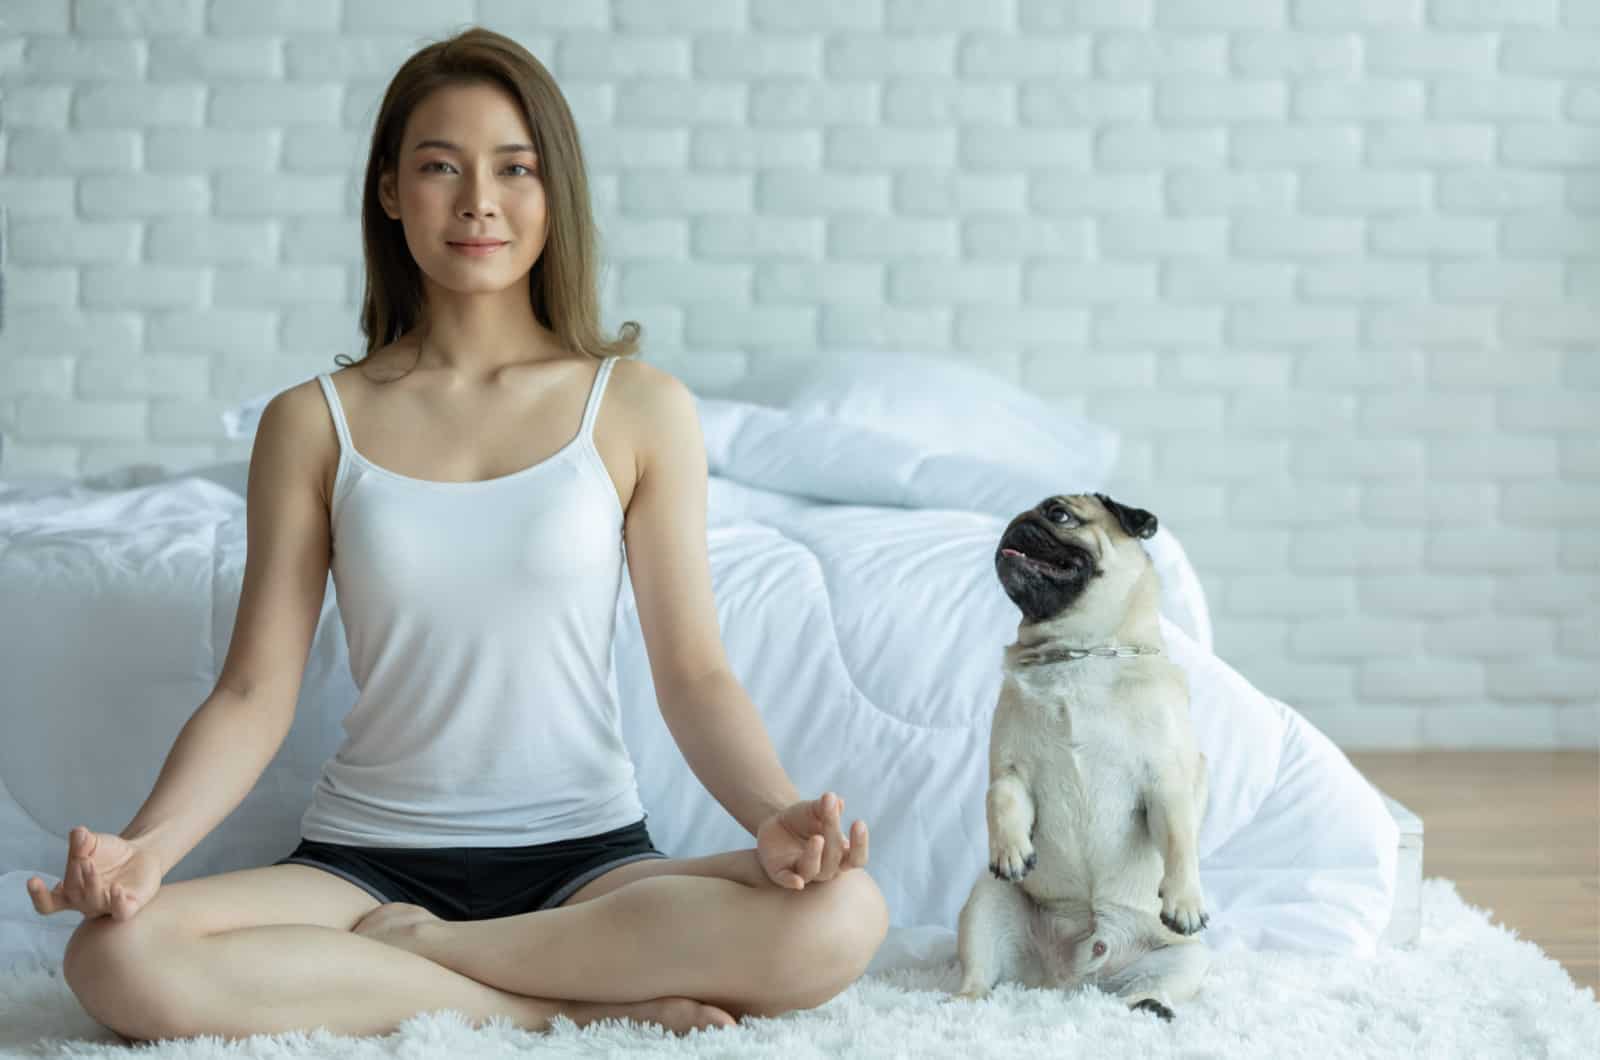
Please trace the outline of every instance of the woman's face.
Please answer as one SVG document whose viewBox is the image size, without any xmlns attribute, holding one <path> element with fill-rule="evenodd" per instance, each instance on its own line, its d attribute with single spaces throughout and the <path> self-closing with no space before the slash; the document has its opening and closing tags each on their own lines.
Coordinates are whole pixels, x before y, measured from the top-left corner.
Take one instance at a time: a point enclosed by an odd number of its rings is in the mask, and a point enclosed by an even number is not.
<svg viewBox="0 0 1600 1060">
<path fill-rule="evenodd" d="M 514 98 L 496 85 L 473 84 L 448 86 L 432 93 L 413 110 L 404 130 L 396 169 L 384 174 L 379 185 L 380 201 L 387 216 L 402 221 L 406 243 L 426 279 L 457 293 L 497 292 L 522 279 L 540 257 L 547 236 L 547 212 L 539 159 L 533 149 L 533 137 Z M 462 240 L 501 240 L 504 244 L 488 252 L 470 253 L 458 245 Z"/>
</svg>

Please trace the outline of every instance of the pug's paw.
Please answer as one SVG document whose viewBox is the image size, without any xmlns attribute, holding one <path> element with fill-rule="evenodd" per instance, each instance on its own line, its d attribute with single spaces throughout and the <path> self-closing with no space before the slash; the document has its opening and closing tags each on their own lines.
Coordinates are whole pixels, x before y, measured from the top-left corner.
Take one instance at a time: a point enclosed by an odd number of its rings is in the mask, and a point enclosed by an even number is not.
<svg viewBox="0 0 1600 1060">
<path fill-rule="evenodd" d="M 991 993 L 991 988 L 980 981 L 964 981 L 956 993 L 945 996 L 945 1002 L 950 1003 L 978 1001 L 987 997 Z"/>
<path fill-rule="evenodd" d="M 1024 878 L 1037 865 L 1037 854 L 1030 840 L 1025 838 L 1011 842 L 991 843 L 991 854 L 989 866 L 991 873 L 1001 879 L 1011 882 L 1016 882 Z"/>
<path fill-rule="evenodd" d="M 1170 879 L 1164 880 L 1158 892 L 1162 902 L 1161 922 L 1170 929 L 1182 935 L 1192 935 L 1205 928 L 1209 922 L 1209 918 L 1203 907 L 1203 899 L 1198 885 L 1191 883 L 1184 884 Z"/>
<path fill-rule="evenodd" d="M 1130 1011 L 1150 1011 L 1163 1021 L 1172 1021 L 1174 1017 L 1173 1010 L 1155 998 L 1146 998 L 1130 1006 Z"/>
</svg>

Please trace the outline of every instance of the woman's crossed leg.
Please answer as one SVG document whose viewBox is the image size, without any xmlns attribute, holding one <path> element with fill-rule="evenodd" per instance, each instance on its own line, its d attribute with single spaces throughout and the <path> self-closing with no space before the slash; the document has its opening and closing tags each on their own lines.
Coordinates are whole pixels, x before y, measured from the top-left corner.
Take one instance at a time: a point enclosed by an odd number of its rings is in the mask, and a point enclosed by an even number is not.
<svg viewBox="0 0 1600 1060">
<path fill-rule="evenodd" d="M 678 1032 L 731 1022 L 726 1014 L 688 998 L 660 997 L 637 1004 L 538 998 L 496 988 L 418 956 L 355 933 L 350 929 L 380 903 L 363 889 L 314 867 L 290 864 L 249 869 L 165 884 L 145 908 L 124 922 L 106 915 L 84 920 L 68 942 L 63 969 L 68 984 L 90 1015 L 127 1038 L 148 1040 L 211 1034 L 227 1038 L 319 1028 L 345 1035 L 387 1034 L 412 1015 L 443 1008 L 459 1011 L 475 1026 L 497 1016 L 527 1029 L 542 1030 L 560 1013 L 580 1024 L 603 1018 L 621 1017 L 661 1023 Z"/>
<path fill-rule="evenodd" d="M 382 905 L 356 925 L 356 932 L 428 959 L 476 980 L 514 993 L 600 1001 L 631 1001 L 671 994 L 696 998 L 734 1015 L 772 1015 L 822 1004 L 861 976 L 888 931 L 888 910 L 879 888 L 864 869 L 851 869 L 797 891 L 777 886 L 765 875 L 752 848 L 695 858 L 642 860 L 623 865 L 587 883 L 557 908 L 486 920 L 447 921 L 406 902 Z"/>
</svg>

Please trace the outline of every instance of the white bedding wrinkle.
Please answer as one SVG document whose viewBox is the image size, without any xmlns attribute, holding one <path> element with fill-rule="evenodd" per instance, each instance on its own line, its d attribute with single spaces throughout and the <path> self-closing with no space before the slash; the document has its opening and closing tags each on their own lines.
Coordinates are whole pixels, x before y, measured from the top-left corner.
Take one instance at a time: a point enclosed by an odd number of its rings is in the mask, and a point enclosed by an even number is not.
<svg viewBox="0 0 1600 1060">
<path fill-rule="evenodd" d="M 708 546 L 719 618 L 730 662 L 761 711 L 784 764 L 803 792 L 837 791 L 871 830 L 871 872 L 889 899 L 893 925 L 953 933 L 958 907 L 987 854 L 983 802 L 989 720 L 998 694 L 1000 648 L 1015 637 L 1018 613 L 994 580 L 991 555 L 1006 517 L 1049 494 L 1085 489 L 966 457 L 940 465 L 918 445 L 828 419 L 727 402 L 702 409 L 711 471 Z M 58 878 L 71 826 L 120 830 L 148 792 L 178 730 L 213 686 L 237 609 L 245 546 L 244 498 L 212 476 L 183 476 L 125 491 L 12 491 L 0 482 L 0 599 L 26 603 L 0 609 L 0 711 L 0 879 Z M 1189 679 L 1197 741 L 1211 766 L 1211 797 L 1200 831 L 1200 877 L 1211 915 L 1207 944 L 1371 954 L 1387 922 L 1394 886 L 1396 829 L 1378 795 L 1329 740 L 1290 707 L 1267 697 L 1211 652 L 1205 601 L 1175 535 L 1165 529 L 1145 543 L 1162 577 L 1163 638 Z M 335 594 L 329 584 L 288 739 L 244 803 L 169 874 L 169 881 L 270 863 L 291 849 L 314 782 L 341 737 L 340 722 L 357 698 Z M 669 855 L 690 856 L 754 843 L 692 776 L 659 716 L 629 581 L 622 580 L 613 648 L 623 729 L 653 838 Z M 0 893 L 0 966 L 28 953 L 59 952 L 72 925 L 35 914 L 22 885 Z M 1159 515 L 1159 498 L 1137 498 Z"/>
</svg>

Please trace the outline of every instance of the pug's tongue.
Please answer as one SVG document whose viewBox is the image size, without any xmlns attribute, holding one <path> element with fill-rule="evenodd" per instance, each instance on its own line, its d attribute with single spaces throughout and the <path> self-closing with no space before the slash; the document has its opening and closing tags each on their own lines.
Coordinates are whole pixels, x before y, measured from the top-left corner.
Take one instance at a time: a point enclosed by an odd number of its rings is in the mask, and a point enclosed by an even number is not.
<svg viewBox="0 0 1600 1060">
<path fill-rule="evenodd" d="M 1039 558 L 1028 555 L 1014 548 L 1005 547 L 1001 550 L 1004 555 L 1020 558 L 1027 562 L 1036 566 L 1055 566 L 1052 564 Z"/>
</svg>

